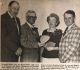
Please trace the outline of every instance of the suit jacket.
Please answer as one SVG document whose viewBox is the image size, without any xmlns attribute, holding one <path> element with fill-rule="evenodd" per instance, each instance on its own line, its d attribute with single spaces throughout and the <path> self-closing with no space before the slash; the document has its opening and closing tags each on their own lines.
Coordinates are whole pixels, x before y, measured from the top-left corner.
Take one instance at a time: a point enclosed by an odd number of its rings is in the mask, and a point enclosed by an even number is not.
<svg viewBox="0 0 80 70">
<path fill-rule="evenodd" d="M 21 31 L 21 43 L 24 47 L 25 48 L 38 48 L 38 46 L 39 36 L 38 31 L 36 27 L 34 30 L 31 29 L 27 23 L 26 22 L 23 26 L 22 24 Z"/>
<path fill-rule="evenodd" d="M 2 16 L 1 14 L 1 61 L 7 61 L 5 62 L 9 61 L 13 62 L 11 61 L 17 61 L 18 59 L 18 58 L 15 54 L 16 50 L 19 48 L 20 44 L 20 22 L 19 18 L 16 17 L 17 24 L 19 28 L 19 32 L 17 28 L 17 27 L 8 13 L 9 12 L 4 13 Z"/>
<path fill-rule="evenodd" d="M 39 55 L 40 57 L 39 45 L 38 47 L 39 36 L 37 28 L 32 29 L 31 27 L 30 29 L 30 27 L 26 22 L 23 26 L 22 24 L 21 31 L 21 44 L 23 47 L 23 52 L 21 60 L 23 62 L 35 62 L 40 61 L 39 57 L 40 59 Z"/>
<path fill-rule="evenodd" d="M 80 28 L 78 28 L 74 23 L 73 25 L 66 33 L 62 38 L 59 45 L 59 57 L 61 62 L 80 62 Z"/>
</svg>

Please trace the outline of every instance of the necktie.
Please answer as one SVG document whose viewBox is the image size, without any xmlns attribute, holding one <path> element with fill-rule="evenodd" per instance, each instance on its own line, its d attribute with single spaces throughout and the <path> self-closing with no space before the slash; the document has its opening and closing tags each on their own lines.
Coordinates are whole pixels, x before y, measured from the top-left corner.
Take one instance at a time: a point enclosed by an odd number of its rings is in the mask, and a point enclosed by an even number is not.
<svg viewBox="0 0 80 70">
<path fill-rule="evenodd" d="M 17 23 L 16 18 L 12 18 L 13 22 L 17 28 L 19 34 L 19 27 Z"/>
<path fill-rule="evenodd" d="M 16 25 L 17 25 L 15 18 L 12 18 L 13 23 Z"/>
<path fill-rule="evenodd" d="M 65 35 L 67 30 L 68 30 L 68 27 L 66 27 L 65 32 L 64 30 L 63 37 Z"/>
</svg>

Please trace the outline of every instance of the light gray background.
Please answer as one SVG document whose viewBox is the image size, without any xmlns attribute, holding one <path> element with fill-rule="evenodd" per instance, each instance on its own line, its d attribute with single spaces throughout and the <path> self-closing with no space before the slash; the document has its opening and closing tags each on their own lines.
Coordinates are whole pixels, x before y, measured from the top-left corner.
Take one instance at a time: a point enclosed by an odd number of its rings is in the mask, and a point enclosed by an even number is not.
<svg viewBox="0 0 80 70">
<path fill-rule="evenodd" d="M 76 23 L 79 27 L 80 25 L 80 0 L 15 0 L 18 1 L 20 4 L 20 10 L 18 16 L 20 18 L 21 24 L 24 24 L 25 22 L 25 13 L 30 9 L 36 11 L 37 15 L 37 18 L 36 25 L 39 29 L 39 34 L 41 35 L 43 30 L 47 28 L 48 28 L 48 23 L 47 25 L 46 17 L 51 13 L 55 13 L 59 15 L 60 19 L 60 25 L 57 27 L 63 30 L 64 32 L 65 27 L 66 27 L 64 23 L 63 15 L 66 10 L 70 9 L 75 11 L 76 13 Z M 1 14 L 5 12 L 7 9 L 7 7 L 8 3 L 12 0 L 2 0 L 2 5 Z"/>
</svg>

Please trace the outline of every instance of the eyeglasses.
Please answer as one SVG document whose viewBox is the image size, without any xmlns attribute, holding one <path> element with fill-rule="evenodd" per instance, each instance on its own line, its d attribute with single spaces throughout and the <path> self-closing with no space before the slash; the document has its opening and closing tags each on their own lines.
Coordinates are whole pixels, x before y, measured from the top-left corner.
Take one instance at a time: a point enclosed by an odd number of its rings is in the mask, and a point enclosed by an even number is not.
<svg viewBox="0 0 80 70">
<path fill-rule="evenodd" d="M 36 18 L 36 16 L 27 16 L 30 18 Z"/>
</svg>

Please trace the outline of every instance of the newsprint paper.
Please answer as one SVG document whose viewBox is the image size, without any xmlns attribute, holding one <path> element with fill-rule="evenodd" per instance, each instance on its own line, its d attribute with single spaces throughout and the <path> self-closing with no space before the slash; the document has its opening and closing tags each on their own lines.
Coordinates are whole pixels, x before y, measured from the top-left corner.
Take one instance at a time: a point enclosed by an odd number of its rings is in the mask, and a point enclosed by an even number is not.
<svg viewBox="0 0 80 70">
<path fill-rule="evenodd" d="M 80 0 L 0 0 L 0 4 L 1 26 L 0 37 L 1 35 L 0 46 L 1 44 L 0 55 L 0 70 L 80 70 L 80 31 Z M 66 27 L 68 27 L 68 28 L 65 32 Z"/>
</svg>

